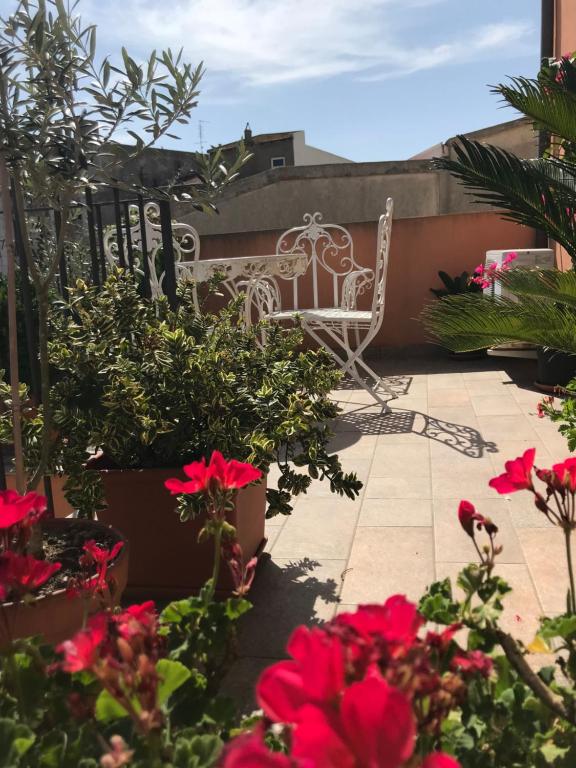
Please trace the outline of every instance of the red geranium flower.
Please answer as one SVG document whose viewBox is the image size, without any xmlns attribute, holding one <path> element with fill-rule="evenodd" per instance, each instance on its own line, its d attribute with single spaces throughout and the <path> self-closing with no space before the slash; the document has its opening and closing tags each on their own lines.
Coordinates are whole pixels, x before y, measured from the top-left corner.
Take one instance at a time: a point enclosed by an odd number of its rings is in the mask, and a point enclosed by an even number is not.
<svg viewBox="0 0 576 768">
<path fill-rule="evenodd" d="M 335 619 L 334 624 L 352 627 L 359 634 L 364 637 L 379 636 L 389 642 L 409 647 L 414 641 L 423 621 L 414 604 L 410 602 L 402 595 L 393 595 L 382 605 L 365 605 L 359 606 L 356 612 L 339 614 Z"/>
<path fill-rule="evenodd" d="M 501 475 L 490 480 L 489 486 L 495 489 L 499 494 L 505 494 L 527 489 L 533 489 L 533 484 L 531 475 L 534 464 L 535 448 L 530 448 L 524 452 L 522 456 L 506 462 L 505 465 L 506 472 Z"/>
<path fill-rule="evenodd" d="M 480 674 L 487 678 L 491 674 L 493 667 L 493 660 L 480 651 L 476 650 L 458 654 L 452 660 L 451 665 L 453 669 L 461 671 L 465 673 Z"/>
<path fill-rule="evenodd" d="M 108 633 L 108 617 L 103 613 L 99 613 L 89 619 L 87 628 L 78 632 L 74 637 L 62 643 L 56 647 L 56 652 L 64 654 L 64 659 L 61 664 L 62 670 L 72 673 L 90 669 L 98 660 L 100 648 Z"/>
<path fill-rule="evenodd" d="M 270 752 L 265 745 L 259 733 L 248 733 L 240 736 L 230 743 L 224 753 L 223 768 L 290 768 L 295 764 L 283 754 Z"/>
<path fill-rule="evenodd" d="M 154 601 L 149 600 L 141 604 L 131 605 L 121 613 L 112 617 L 118 626 L 118 631 L 121 636 L 129 640 L 137 635 L 148 635 L 152 634 L 156 631 L 157 617 Z"/>
<path fill-rule="evenodd" d="M 426 757 L 422 765 L 422 768 L 461 768 L 460 764 L 451 756 L 441 753 L 435 753 Z"/>
<path fill-rule="evenodd" d="M 572 493 L 576 492 L 576 458 L 567 458 L 564 462 L 553 465 L 552 469 L 560 485 L 568 490 Z"/>
<path fill-rule="evenodd" d="M 309 702 L 322 706 L 337 698 L 344 686 L 344 665 L 343 650 L 339 639 L 318 628 L 309 629 L 301 625 L 294 631 L 287 645 L 287 650 L 294 660 L 282 661 L 272 665 L 265 670 L 258 681 L 256 692 L 257 700 L 269 718 L 278 722 L 297 722 L 301 708 Z"/>
<path fill-rule="evenodd" d="M 397 768 L 412 756 L 415 738 L 415 722 L 409 701 L 399 690 L 389 685 L 376 671 L 365 679 L 350 686 L 343 694 L 339 715 L 312 705 L 304 707 L 292 738 L 292 754 L 304 764 L 320 768 Z"/>
<path fill-rule="evenodd" d="M 176 478 L 172 478 L 165 481 L 165 487 L 174 494 L 192 494 L 202 492 L 212 492 L 216 490 L 232 490 L 239 489 L 262 477 L 262 472 L 252 465 L 234 460 L 226 460 L 220 452 L 215 450 L 212 455 L 208 466 L 204 457 L 201 461 L 194 462 L 183 467 L 183 471 L 190 480 L 182 481 Z"/>
<path fill-rule="evenodd" d="M 56 572 L 62 567 L 60 562 L 51 563 L 44 560 L 39 560 L 30 555 L 21 555 L 9 550 L 0 555 L 0 599 L 5 599 L 10 592 L 14 592 L 20 595 L 33 591 L 41 586 Z"/>
<path fill-rule="evenodd" d="M 350 686 L 345 692 L 342 700 L 340 712 L 343 729 L 347 741 L 356 757 L 358 766 L 385 768 L 396 768 L 407 760 L 412 755 L 416 735 L 415 722 L 410 703 L 406 696 L 397 689 L 392 687 L 376 672 L 365 679 Z"/>
<path fill-rule="evenodd" d="M 12 490 L 0 491 L 0 529 L 7 529 L 22 522 L 29 517 L 33 518 L 33 522 L 37 522 L 45 511 L 47 507 L 46 498 L 39 494 L 32 492 L 22 495 Z"/>
<path fill-rule="evenodd" d="M 487 533 L 491 536 L 498 532 L 498 527 L 488 518 L 477 512 L 473 504 L 463 499 L 459 504 L 458 515 L 461 526 L 470 537 L 474 538 L 475 532 L 475 522 L 479 529 L 484 528 Z"/>
</svg>

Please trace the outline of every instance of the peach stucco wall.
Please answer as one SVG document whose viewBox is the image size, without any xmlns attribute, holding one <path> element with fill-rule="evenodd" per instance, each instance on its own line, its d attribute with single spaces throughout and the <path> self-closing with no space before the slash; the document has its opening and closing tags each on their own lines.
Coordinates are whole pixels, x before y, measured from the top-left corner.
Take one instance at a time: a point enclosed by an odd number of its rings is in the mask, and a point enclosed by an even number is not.
<svg viewBox="0 0 576 768">
<path fill-rule="evenodd" d="M 555 17 L 555 39 L 554 43 L 555 55 L 559 56 L 576 51 L 576 4 L 575 0 L 556 0 Z"/>
<path fill-rule="evenodd" d="M 505 221 L 496 213 L 485 213 L 464 214 L 395 220 L 393 226 L 386 298 L 386 306 L 383 326 L 375 342 L 375 346 L 403 346 L 423 343 L 426 339 L 424 331 L 417 318 L 424 305 L 433 298 L 429 288 L 440 286 L 437 271 L 443 269 L 452 275 L 459 274 L 464 270 L 471 271 L 484 260 L 485 252 L 490 249 L 526 248 L 535 246 L 533 230 Z M 274 253 L 279 231 L 202 236 L 202 258 L 213 258 Z M 348 227 L 353 239 L 355 259 L 364 266 L 373 266 L 375 258 L 377 223 L 351 223 Z"/>
</svg>

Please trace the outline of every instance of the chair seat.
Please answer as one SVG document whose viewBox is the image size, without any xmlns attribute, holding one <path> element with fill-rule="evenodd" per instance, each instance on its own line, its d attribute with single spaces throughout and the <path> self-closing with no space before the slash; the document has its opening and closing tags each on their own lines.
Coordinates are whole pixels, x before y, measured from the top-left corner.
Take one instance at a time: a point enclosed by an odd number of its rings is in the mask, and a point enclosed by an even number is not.
<svg viewBox="0 0 576 768">
<path fill-rule="evenodd" d="M 320 308 L 300 310 L 282 310 L 270 313 L 266 315 L 267 319 L 276 320 L 291 320 L 300 315 L 304 321 L 334 322 L 338 323 L 355 324 L 369 324 L 372 319 L 372 311 L 348 310 L 335 307 L 333 308 Z"/>
</svg>

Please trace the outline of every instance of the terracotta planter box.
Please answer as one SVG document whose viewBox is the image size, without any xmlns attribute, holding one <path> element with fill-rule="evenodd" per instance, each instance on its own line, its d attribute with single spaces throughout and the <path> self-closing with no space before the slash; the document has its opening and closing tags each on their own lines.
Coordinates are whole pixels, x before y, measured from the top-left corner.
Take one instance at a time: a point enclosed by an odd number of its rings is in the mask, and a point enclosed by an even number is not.
<svg viewBox="0 0 576 768">
<path fill-rule="evenodd" d="M 52 492 L 54 504 L 54 515 L 58 518 L 66 518 L 75 512 L 66 499 L 63 488 L 67 479 L 67 475 L 52 475 L 51 480 Z M 7 473 L 6 477 L 6 481 L 8 489 L 16 490 L 16 481 L 14 473 Z M 41 481 L 35 490 L 44 495 L 45 491 L 43 481 Z"/>
<path fill-rule="evenodd" d="M 133 597 L 181 598 L 197 592 L 211 575 L 213 563 L 213 541 L 198 543 L 198 534 L 204 522 L 199 518 L 182 523 L 176 511 L 177 497 L 170 494 L 164 486 L 164 480 L 173 477 L 185 478 L 181 469 L 100 470 L 103 479 L 106 508 L 98 514 L 100 520 L 121 530 L 130 543 L 130 560 L 127 591 Z M 238 540 L 246 560 L 260 553 L 265 542 L 264 531 L 266 501 L 265 497 L 266 485 L 264 481 L 256 485 L 247 487 L 238 492 L 235 510 L 229 514 L 228 521 L 236 527 Z M 231 592 L 233 585 L 227 567 L 223 563 L 217 591 L 224 594 Z"/>
<path fill-rule="evenodd" d="M 86 609 L 85 600 L 81 598 L 69 598 L 63 588 L 50 594 L 41 596 L 31 604 L 16 603 L 4 603 L 0 608 L 0 647 L 6 646 L 11 639 L 40 635 L 49 643 L 58 643 L 73 636 L 82 626 Z M 124 540 L 124 545 L 108 572 L 109 576 L 114 578 L 115 584 L 114 595 L 106 594 L 100 599 L 91 601 L 87 613 L 96 613 L 105 605 L 112 606 L 118 605 L 127 582 L 129 557 L 128 544 L 123 535 L 115 530 L 111 530 L 117 540 Z M 74 519 L 60 520 L 53 519 L 43 522 L 44 529 L 52 533 L 72 527 L 80 529 L 90 527 L 86 539 L 93 538 L 92 530 L 98 526 L 104 527 L 102 523 Z"/>
</svg>

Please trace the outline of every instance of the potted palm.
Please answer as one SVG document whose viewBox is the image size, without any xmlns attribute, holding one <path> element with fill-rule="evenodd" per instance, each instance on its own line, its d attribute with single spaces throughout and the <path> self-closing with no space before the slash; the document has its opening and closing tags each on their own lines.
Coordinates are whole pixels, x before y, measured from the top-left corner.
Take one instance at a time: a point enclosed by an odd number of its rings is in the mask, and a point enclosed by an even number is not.
<svg viewBox="0 0 576 768">
<path fill-rule="evenodd" d="M 345 474 L 336 455 L 328 455 L 329 424 L 339 410 L 328 396 L 340 377 L 325 350 L 301 350 L 302 334 L 299 329 L 268 328 L 265 348 L 257 343 L 262 327 L 245 329 L 239 318 L 240 303 L 234 301 L 216 316 L 195 313 L 192 285 L 181 285 L 179 306 L 172 310 L 164 297 L 153 301 L 142 299 L 131 276 L 118 270 L 99 291 L 81 282 L 71 291 L 71 313 L 54 312 L 50 360 L 56 375 L 51 394 L 54 431 L 52 462 L 67 474 L 66 492 L 71 503 L 87 517 L 95 516 L 123 531 L 131 544 L 129 589 L 133 592 L 179 595 L 200 588 L 211 571 L 211 548 L 196 539 L 204 523 L 200 515 L 177 509 L 176 501 L 163 486 L 166 479 L 177 477 L 186 482 L 181 466 L 209 459 L 215 450 L 256 466 L 264 474 L 264 480 L 239 492 L 228 512 L 247 560 L 257 554 L 263 542 L 265 514 L 289 514 L 291 497 L 306 491 L 313 479 L 326 479 L 334 492 L 355 498 L 361 485 L 354 474 Z M 279 486 L 266 488 L 266 475 L 272 462 L 279 465 Z M 35 441 L 33 429 L 27 435 L 30 445 Z"/>
<path fill-rule="evenodd" d="M 59 266 L 73 246 L 73 224 L 86 189 L 94 192 L 106 185 L 118 185 L 122 166 L 167 135 L 175 124 L 187 121 L 195 104 L 203 68 L 193 68 L 170 51 L 153 52 L 141 66 L 123 49 L 118 62 L 97 56 L 96 27 L 86 24 L 61 0 L 20 0 L 9 17 L 0 21 L 0 183 L 7 255 L 7 299 L 9 323 L 10 412 L 1 414 L 9 420 L 15 461 L 16 491 L 19 498 L 36 489 L 54 468 L 52 461 L 57 434 L 52 397 L 48 319 Z M 36 415 L 27 423 L 23 422 L 22 393 L 19 384 L 15 252 L 15 231 L 19 236 L 35 298 L 40 400 L 34 403 Z M 109 527 L 97 522 L 56 521 L 56 538 L 67 540 L 74 551 L 73 562 L 86 561 L 85 545 L 92 540 L 102 551 L 110 542 L 116 559 L 127 558 L 127 546 L 116 549 Z M 34 518 L 19 555 L 21 580 L 32 579 L 35 564 L 49 555 L 46 525 Z M 234 169 L 219 168 L 212 157 L 204 183 L 186 191 L 198 209 L 212 209 L 211 195 L 234 177 Z M 37 631 L 58 632 L 56 610 L 34 611 L 41 624 Z M 60 600 L 54 578 L 47 580 L 43 603 Z M 73 629 L 69 620 L 83 598 L 80 594 L 67 603 L 66 631 Z M 8 569 L 12 557 L 7 543 L 0 555 L 0 571 Z M 128 148 L 114 140 L 120 131 L 133 137 L 135 144 Z M 22 431 L 35 435 L 25 456 L 22 451 Z M 122 182 L 124 189 L 146 193 L 137 180 Z M 65 573 L 64 562 L 59 574 L 70 581 L 76 570 Z M 171 197 L 171 190 L 155 190 L 155 196 Z M 20 614 L 29 609 L 27 601 L 17 607 Z M 5 592 L 4 602 L 12 600 L 12 592 Z M 27 285 L 28 277 L 22 273 L 20 282 Z M 78 528 L 83 526 L 84 533 L 78 537 Z"/>
<path fill-rule="evenodd" d="M 473 293 L 478 293 L 482 291 L 482 287 L 479 281 L 475 277 L 464 271 L 459 275 L 452 277 L 447 272 L 440 270 L 437 275 L 443 284 L 443 288 L 431 288 L 430 291 L 439 299 L 449 296 L 453 296 Z M 448 350 L 449 355 L 454 358 L 459 360 L 464 359 L 476 359 L 485 355 L 486 349 L 459 352 L 459 351 Z"/>
<path fill-rule="evenodd" d="M 563 248 L 576 265 L 576 173 L 573 166 L 576 156 L 576 63 L 574 55 L 544 65 L 537 79 L 516 78 L 509 84 L 498 86 L 495 90 L 507 103 L 533 120 L 535 128 L 547 139 L 548 148 L 540 159 L 524 160 L 506 150 L 460 137 L 454 147 L 455 156 L 434 160 L 436 167 L 448 170 L 481 201 L 502 208 L 504 218 L 538 229 Z M 526 342 L 541 346 L 539 378 L 546 385 L 564 384 L 576 374 L 574 335 L 576 317 L 572 295 L 573 275 L 561 275 L 548 271 L 515 269 L 498 276 L 519 301 L 487 296 L 444 297 L 437 305 L 427 307 L 422 316 L 427 328 L 450 349 L 463 351 L 512 342 Z"/>
</svg>

